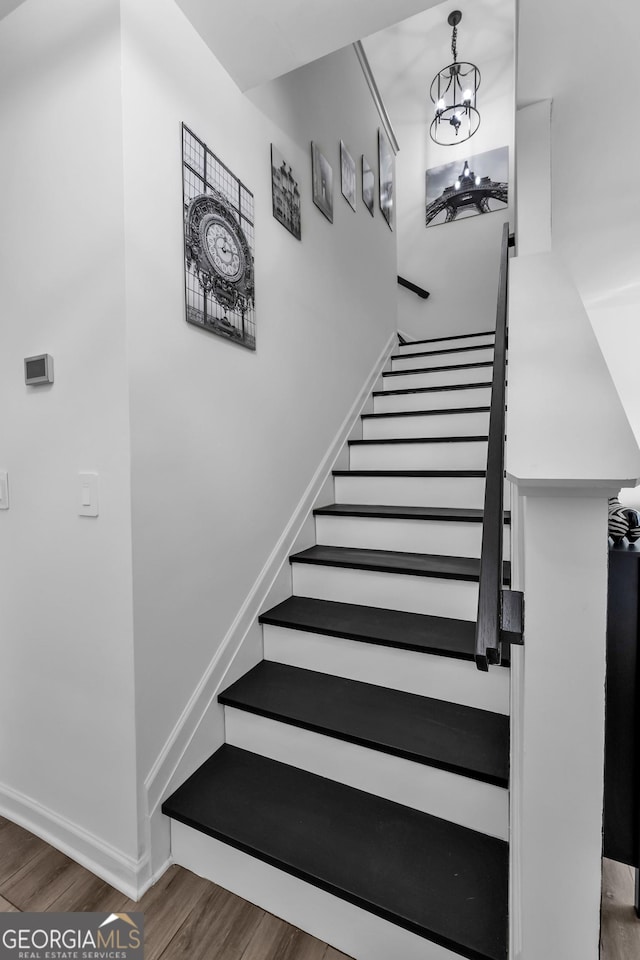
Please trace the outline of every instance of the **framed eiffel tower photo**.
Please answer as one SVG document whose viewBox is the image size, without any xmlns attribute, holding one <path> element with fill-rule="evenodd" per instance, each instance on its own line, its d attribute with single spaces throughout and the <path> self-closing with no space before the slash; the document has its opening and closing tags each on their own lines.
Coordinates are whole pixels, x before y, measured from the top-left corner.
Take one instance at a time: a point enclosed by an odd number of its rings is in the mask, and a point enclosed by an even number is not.
<svg viewBox="0 0 640 960">
<path fill-rule="evenodd" d="M 426 173 L 426 223 L 427 227 L 506 209 L 508 205 L 509 153 L 508 145 L 429 169 Z"/>
</svg>

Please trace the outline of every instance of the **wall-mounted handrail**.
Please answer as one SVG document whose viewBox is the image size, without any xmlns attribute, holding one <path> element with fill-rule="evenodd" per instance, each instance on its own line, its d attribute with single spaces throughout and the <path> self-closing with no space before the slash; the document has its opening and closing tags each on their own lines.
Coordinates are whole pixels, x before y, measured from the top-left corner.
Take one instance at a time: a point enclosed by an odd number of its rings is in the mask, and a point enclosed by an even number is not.
<svg viewBox="0 0 640 960">
<path fill-rule="evenodd" d="M 397 280 L 398 284 L 410 290 L 423 299 L 427 299 L 430 295 L 428 291 L 403 277 L 398 274 Z"/>
<path fill-rule="evenodd" d="M 509 224 L 505 222 L 502 236 L 496 322 L 485 493 L 479 587 L 475 659 L 479 670 L 488 671 L 488 664 L 500 664 L 503 635 L 503 583 L 504 469 L 506 371 Z M 512 621 L 512 604 L 508 602 L 509 620 Z M 513 632 L 509 623 L 508 632 Z"/>
</svg>

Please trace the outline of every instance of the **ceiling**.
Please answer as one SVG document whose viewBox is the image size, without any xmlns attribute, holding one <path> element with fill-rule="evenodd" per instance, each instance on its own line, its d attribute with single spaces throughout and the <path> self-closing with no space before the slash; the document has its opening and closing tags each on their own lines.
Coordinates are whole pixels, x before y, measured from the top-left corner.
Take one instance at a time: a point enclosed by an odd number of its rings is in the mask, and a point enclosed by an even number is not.
<svg viewBox="0 0 640 960">
<path fill-rule="evenodd" d="M 482 113 L 482 100 L 488 95 L 487 87 L 492 75 L 491 65 L 496 63 L 504 70 L 504 50 L 512 56 L 514 21 L 514 0 L 468 0 L 460 5 L 449 0 L 363 39 L 363 45 L 377 83 L 393 124 L 402 125 L 422 122 L 433 113 L 428 90 L 437 70 L 451 62 L 451 28 L 447 21 L 448 14 L 459 5 L 463 15 L 458 30 L 458 59 L 471 61 L 479 66 L 482 76 L 478 102 Z"/>
<path fill-rule="evenodd" d="M 240 88 L 244 91 L 273 79 L 399 21 L 436 5 L 440 0 L 291 0 L 237 0 L 224 3 L 220 0 L 175 0 L 197 31 Z"/>
</svg>

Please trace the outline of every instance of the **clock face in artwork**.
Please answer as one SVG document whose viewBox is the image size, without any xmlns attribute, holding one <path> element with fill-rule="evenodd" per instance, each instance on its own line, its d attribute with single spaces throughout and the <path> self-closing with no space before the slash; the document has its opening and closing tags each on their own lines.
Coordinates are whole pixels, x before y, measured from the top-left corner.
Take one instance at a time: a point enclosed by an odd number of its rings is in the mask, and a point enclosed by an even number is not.
<svg viewBox="0 0 640 960">
<path fill-rule="evenodd" d="M 207 218 L 203 226 L 203 248 L 206 256 L 214 269 L 221 277 L 230 282 L 235 283 L 244 275 L 246 264 L 241 242 L 236 232 L 231 225 L 219 216 L 214 215 Z"/>
</svg>

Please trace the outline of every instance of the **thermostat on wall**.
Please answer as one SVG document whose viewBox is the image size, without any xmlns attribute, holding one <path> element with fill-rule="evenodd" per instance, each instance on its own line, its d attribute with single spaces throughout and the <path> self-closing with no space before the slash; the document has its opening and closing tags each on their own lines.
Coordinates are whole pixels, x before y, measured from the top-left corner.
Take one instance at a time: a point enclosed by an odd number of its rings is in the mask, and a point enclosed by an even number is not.
<svg viewBox="0 0 640 960">
<path fill-rule="evenodd" d="M 25 381 L 26 385 L 34 385 L 54 382 L 53 359 L 50 355 L 46 354 L 29 357 L 24 359 Z"/>
</svg>

